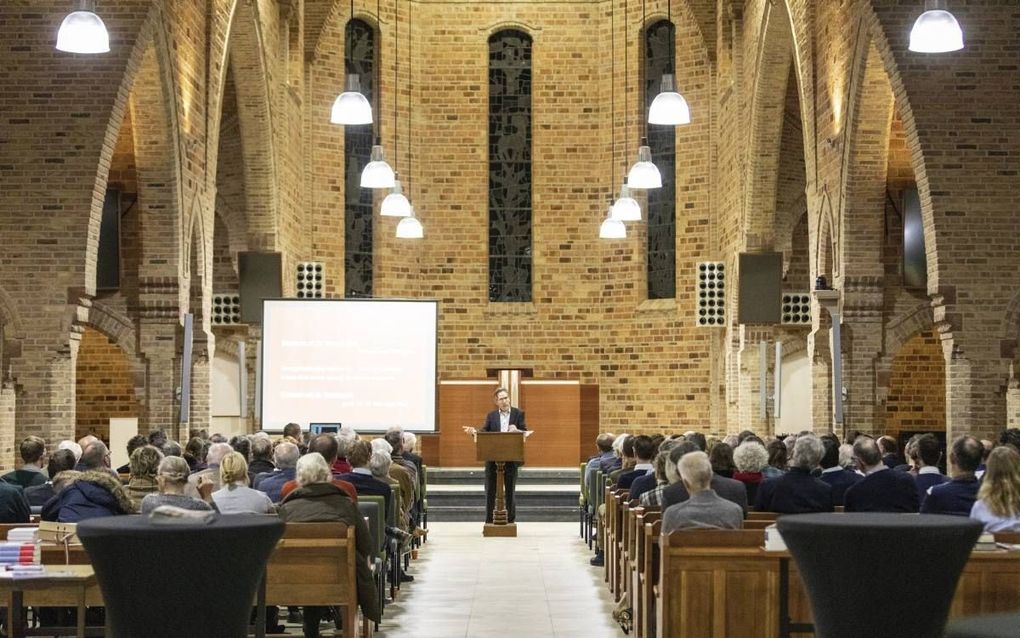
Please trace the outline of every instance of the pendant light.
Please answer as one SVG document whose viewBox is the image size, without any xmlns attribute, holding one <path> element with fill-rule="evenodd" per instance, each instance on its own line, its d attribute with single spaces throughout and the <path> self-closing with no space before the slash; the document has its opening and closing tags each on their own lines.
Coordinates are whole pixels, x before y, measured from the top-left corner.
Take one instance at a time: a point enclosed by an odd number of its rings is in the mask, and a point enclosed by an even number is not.
<svg viewBox="0 0 1020 638">
<path fill-rule="evenodd" d="M 908 47 L 910 51 L 925 53 L 940 53 L 956 51 L 964 48 L 964 43 L 962 29 L 953 14 L 948 11 L 946 0 L 925 0 L 925 10 L 916 20 L 911 31 Z"/>
<path fill-rule="evenodd" d="M 404 194 L 399 177 L 399 173 L 394 171 L 394 184 L 391 192 L 386 196 L 381 205 L 380 212 L 381 216 L 406 217 L 411 214 L 411 204 Z M 399 82 L 399 20 L 398 9 L 399 5 L 395 3 L 394 8 L 395 13 L 394 22 L 394 91 L 395 95 L 393 115 L 394 129 L 394 156 L 399 159 L 399 138 L 398 113 L 396 97 L 399 93 L 397 89 Z"/>
<path fill-rule="evenodd" d="M 361 92 L 360 79 L 357 74 L 348 72 L 346 76 L 345 89 L 336 99 L 332 107 L 330 121 L 335 124 L 350 125 L 358 125 L 371 124 L 373 120 L 371 104 Z M 351 46 L 349 37 L 345 37 L 345 60 L 350 57 Z M 353 0 L 350 2 L 350 18 L 354 20 L 354 7 Z"/>
<path fill-rule="evenodd" d="M 364 188 L 378 189 L 391 188 L 395 187 L 395 175 L 393 170 L 384 158 L 381 134 L 381 124 L 376 116 L 377 127 L 375 141 L 371 151 L 370 161 L 363 170 L 361 177 L 360 186 Z M 376 21 L 381 43 L 382 37 L 381 23 L 380 0 L 377 1 Z M 375 106 L 377 110 L 376 115 L 381 114 L 381 102 L 382 88 L 381 83 L 376 94 Z M 396 95 L 396 87 L 394 89 Z"/>
<path fill-rule="evenodd" d="M 654 99 L 649 109 L 648 123 L 658 125 L 685 125 L 691 122 L 689 105 L 684 97 L 674 89 L 673 61 L 675 50 L 675 29 L 671 19 L 671 0 L 667 0 L 667 22 L 669 26 L 669 59 L 666 72 L 662 75 L 660 92 Z"/>
<path fill-rule="evenodd" d="M 61 51 L 72 53 L 89 54 L 105 53 L 110 51 L 109 42 L 109 34 L 103 21 L 95 12 L 96 0 L 79 0 L 77 10 L 70 13 L 66 16 L 59 27 L 55 48 Z"/>
<path fill-rule="evenodd" d="M 613 217 L 613 205 L 607 206 L 607 216 L 601 225 L 599 235 L 600 239 L 626 239 L 626 229 L 625 224 L 620 220 Z"/>
<path fill-rule="evenodd" d="M 644 135 L 639 146 L 637 160 L 628 173 L 628 181 L 630 188 L 644 190 L 662 187 L 661 173 L 651 160 L 651 151 L 647 139 L 647 119 L 644 128 Z M 644 31 L 646 18 L 645 9 L 645 0 L 642 0 L 642 34 Z"/>
<path fill-rule="evenodd" d="M 410 193 L 413 171 L 413 132 L 412 128 L 413 60 L 412 49 L 413 41 L 411 36 L 412 26 L 413 6 L 409 0 L 408 5 L 408 21 L 407 38 L 408 60 L 407 123 L 407 148 L 408 192 Z M 401 219 L 396 228 L 396 238 L 401 239 L 420 239 L 424 237 L 424 229 L 419 219 L 415 216 L 414 207 L 409 204 L 408 216 Z"/>
<path fill-rule="evenodd" d="M 612 218 L 622 221 L 639 221 L 641 217 L 640 205 L 632 196 L 625 176 L 620 191 L 620 196 L 612 206 Z M 612 39 L 611 44 L 612 72 L 612 84 L 611 97 L 612 111 L 611 118 L 613 122 L 612 135 L 612 179 L 615 180 L 616 157 L 615 116 L 615 88 L 616 84 L 615 67 L 615 2 L 611 7 L 611 27 Z M 625 109 L 625 130 L 628 120 Z M 626 153 L 630 151 L 628 147 Z"/>
</svg>

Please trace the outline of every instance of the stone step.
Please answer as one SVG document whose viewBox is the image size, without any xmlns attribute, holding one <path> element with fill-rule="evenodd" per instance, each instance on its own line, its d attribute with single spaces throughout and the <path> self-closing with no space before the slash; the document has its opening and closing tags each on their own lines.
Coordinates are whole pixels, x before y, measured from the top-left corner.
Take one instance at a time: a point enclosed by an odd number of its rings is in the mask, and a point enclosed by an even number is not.
<svg viewBox="0 0 1020 638">
<path fill-rule="evenodd" d="M 517 521 L 556 521 L 567 522 L 577 520 L 578 496 L 578 487 L 545 484 L 535 485 L 518 485 L 516 491 Z M 459 485 L 430 485 L 428 493 L 429 513 L 429 520 L 449 522 L 462 521 L 485 521 L 485 502 L 484 483 L 480 481 L 471 484 Z"/>
<path fill-rule="evenodd" d="M 580 477 L 578 468 L 530 468 L 526 466 L 518 469 L 518 486 L 529 484 L 549 484 L 578 487 Z M 428 485 L 484 484 L 484 467 L 436 468 L 429 467 L 428 472 Z"/>
</svg>

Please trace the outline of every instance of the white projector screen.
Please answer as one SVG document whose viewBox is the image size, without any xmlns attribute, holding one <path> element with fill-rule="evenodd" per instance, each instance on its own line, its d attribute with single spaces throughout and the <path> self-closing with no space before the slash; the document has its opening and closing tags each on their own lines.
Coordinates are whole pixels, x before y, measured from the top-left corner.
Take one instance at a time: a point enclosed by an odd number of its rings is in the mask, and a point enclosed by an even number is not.
<svg viewBox="0 0 1020 638">
<path fill-rule="evenodd" d="M 266 300 L 264 304 L 261 408 L 263 429 L 277 430 L 292 421 L 308 428 L 310 423 L 344 423 L 360 432 L 383 431 L 392 425 L 416 432 L 436 431 L 437 353 L 437 302 L 392 300 Z"/>
</svg>

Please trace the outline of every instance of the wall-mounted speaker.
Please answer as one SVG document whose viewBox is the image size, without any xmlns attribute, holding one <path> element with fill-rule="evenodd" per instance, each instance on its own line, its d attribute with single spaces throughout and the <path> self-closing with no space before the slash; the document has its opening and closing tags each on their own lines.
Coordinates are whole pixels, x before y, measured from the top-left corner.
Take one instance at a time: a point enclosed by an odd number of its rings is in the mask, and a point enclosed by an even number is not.
<svg viewBox="0 0 1020 638">
<path fill-rule="evenodd" d="M 725 326 L 725 294 L 726 276 L 724 262 L 702 262 L 697 264 L 697 327 L 720 327 Z"/>
<path fill-rule="evenodd" d="M 323 262 L 299 262 L 296 267 L 296 294 L 298 298 L 324 298 L 324 266 Z"/>
<path fill-rule="evenodd" d="M 214 294 L 212 298 L 212 326 L 235 325 L 241 324 L 241 303 L 239 294 Z"/>
<path fill-rule="evenodd" d="M 739 260 L 738 318 L 740 324 L 779 324 L 781 319 L 782 275 L 782 253 L 740 253 Z"/>
<path fill-rule="evenodd" d="M 807 292 L 784 292 L 782 295 L 781 304 L 782 318 L 781 323 L 785 325 L 806 325 L 810 326 L 812 323 L 811 306 L 811 295 Z"/>
<path fill-rule="evenodd" d="M 282 269 L 281 252 L 240 252 L 238 255 L 241 310 L 241 322 L 248 324 L 260 324 L 262 320 L 263 304 L 264 299 L 277 299 L 282 297 Z"/>
</svg>

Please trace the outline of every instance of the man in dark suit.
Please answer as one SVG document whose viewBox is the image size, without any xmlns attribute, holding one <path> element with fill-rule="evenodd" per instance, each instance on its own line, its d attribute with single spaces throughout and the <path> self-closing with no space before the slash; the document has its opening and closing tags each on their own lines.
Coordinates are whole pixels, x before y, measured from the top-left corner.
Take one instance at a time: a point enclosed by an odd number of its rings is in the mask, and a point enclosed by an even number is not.
<svg viewBox="0 0 1020 638">
<path fill-rule="evenodd" d="M 862 480 L 862 476 L 853 471 L 845 469 L 839 465 L 839 440 L 833 435 L 829 434 L 821 437 L 825 451 L 820 462 L 822 472 L 819 478 L 831 487 L 833 506 L 843 506 L 845 492 L 851 486 Z"/>
<path fill-rule="evenodd" d="M 930 488 L 944 483 L 949 479 L 939 472 L 938 464 L 942 455 L 941 446 L 937 438 L 932 434 L 928 433 L 919 437 L 915 445 L 918 469 L 915 479 L 920 500 L 923 501 Z"/>
<path fill-rule="evenodd" d="M 367 465 L 372 455 L 372 445 L 367 441 L 358 439 L 352 442 L 348 448 L 348 459 L 353 467 L 352 472 L 335 475 L 338 479 L 346 481 L 352 484 L 359 495 L 380 496 L 384 497 L 384 507 L 388 519 L 393 518 L 388 516 L 392 509 L 392 489 L 388 484 L 374 477 Z M 388 525 L 394 525 L 393 520 L 388 520 Z"/>
<path fill-rule="evenodd" d="M 742 482 L 736 480 L 723 477 L 713 473 L 709 486 L 717 495 L 740 506 L 745 516 L 748 509 L 746 488 Z M 663 511 L 674 504 L 686 501 L 690 498 L 688 491 L 681 480 L 664 488 L 662 493 L 661 506 Z M 672 449 L 667 463 L 672 463 L 676 467 L 683 455 L 700 449 L 696 443 L 689 441 L 684 441 Z"/>
<path fill-rule="evenodd" d="M 883 461 L 882 454 L 874 439 L 862 436 L 854 441 L 854 454 L 859 466 L 866 474 L 865 478 L 847 489 L 845 496 L 845 512 L 889 512 L 916 513 L 918 509 L 918 493 L 914 478 L 909 473 L 892 471 Z"/>
<path fill-rule="evenodd" d="M 927 494 L 922 500 L 920 512 L 928 514 L 942 514 L 962 516 L 969 516 L 977 496 L 980 483 L 974 474 L 983 457 L 983 444 L 973 436 L 961 436 L 953 442 L 949 457 L 951 481 L 931 487 Z"/>
<path fill-rule="evenodd" d="M 824 447 L 821 440 L 813 434 L 805 434 L 796 439 L 789 471 L 784 475 L 764 481 L 758 488 L 755 506 L 757 510 L 789 514 L 821 512 L 833 512 L 832 488 L 829 484 L 813 476 L 812 472 L 818 465 L 824 453 Z"/>
<path fill-rule="evenodd" d="M 524 412 L 511 406 L 508 390 L 501 387 L 494 391 L 493 396 L 497 409 L 487 414 L 482 431 L 489 432 L 520 432 L 526 430 Z M 506 462 L 504 466 L 504 487 L 508 522 L 513 523 L 516 515 L 514 498 L 518 464 L 513 462 Z M 486 522 L 491 524 L 496 495 L 496 463 L 487 461 L 485 468 L 486 476 Z"/>
<path fill-rule="evenodd" d="M 893 437 L 887 435 L 879 438 L 877 442 L 882 455 L 882 462 L 890 469 L 894 469 L 901 465 L 901 460 L 898 451 L 898 445 L 896 441 Z"/>
<path fill-rule="evenodd" d="M 630 489 L 633 482 L 638 478 L 646 475 L 653 470 L 652 461 L 655 454 L 655 446 L 652 438 L 645 435 L 639 435 L 634 438 L 633 444 L 636 461 L 634 468 L 621 474 L 617 482 L 617 487 L 620 488 Z"/>
</svg>

